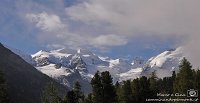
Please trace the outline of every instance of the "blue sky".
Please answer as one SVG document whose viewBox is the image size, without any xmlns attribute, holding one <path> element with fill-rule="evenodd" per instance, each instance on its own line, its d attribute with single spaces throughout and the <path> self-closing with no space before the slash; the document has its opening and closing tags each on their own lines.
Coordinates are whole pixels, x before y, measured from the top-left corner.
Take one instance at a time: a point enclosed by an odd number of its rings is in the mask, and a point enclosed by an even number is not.
<svg viewBox="0 0 200 103">
<path fill-rule="evenodd" d="M 198 19 L 192 17 L 200 15 L 195 12 L 190 12 L 198 8 L 197 4 L 198 0 L 192 3 L 188 3 L 187 0 L 178 1 L 170 0 L 159 1 L 155 0 L 150 1 L 136 0 L 131 1 L 127 0 L 122 1 L 120 0 L 14 0 L 0 0 L 0 42 L 4 44 L 21 50 L 31 54 L 36 52 L 42 49 L 47 50 L 62 48 L 64 47 L 69 49 L 86 48 L 91 50 L 98 54 L 106 56 L 126 58 L 133 58 L 138 56 L 142 56 L 146 59 L 156 55 L 168 49 L 179 47 L 190 43 L 191 38 L 199 38 L 194 31 L 200 32 L 196 28 L 198 25 Z M 188 8 L 192 5 L 197 8 Z"/>
</svg>

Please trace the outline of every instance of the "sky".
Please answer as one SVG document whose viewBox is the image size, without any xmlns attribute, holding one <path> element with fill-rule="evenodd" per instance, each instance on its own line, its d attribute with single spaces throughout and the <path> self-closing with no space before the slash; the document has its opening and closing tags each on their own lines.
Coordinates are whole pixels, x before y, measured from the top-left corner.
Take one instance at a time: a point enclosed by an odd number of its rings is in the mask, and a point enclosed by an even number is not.
<svg viewBox="0 0 200 103">
<path fill-rule="evenodd" d="M 200 11 L 199 0 L 0 0 L 0 42 L 11 47 L 19 49 L 28 53 L 32 54 L 42 49 L 47 50 L 62 48 L 67 48 L 71 49 L 84 48 L 88 49 L 98 54 L 106 56 L 125 58 L 132 58 L 140 56 L 146 59 L 156 55 L 168 49 L 176 48 L 180 46 L 184 47 L 184 51 L 189 60 L 196 65 L 199 65 L 200 51 L 200 47 L 198 46 L 200 37 Z"/>
</svg>

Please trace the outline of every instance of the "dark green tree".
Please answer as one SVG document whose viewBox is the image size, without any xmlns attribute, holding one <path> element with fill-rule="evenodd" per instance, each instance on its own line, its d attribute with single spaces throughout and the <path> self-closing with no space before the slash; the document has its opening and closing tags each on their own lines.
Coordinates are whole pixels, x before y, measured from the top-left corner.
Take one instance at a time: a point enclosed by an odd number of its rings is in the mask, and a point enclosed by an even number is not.
<svg viewBox="0 0 200 103">
<path fill-rule="evenodd" d="M 146 98 L 151 97 L 150 84 L 148 79 L 146 78 L 148 77 L 142 76 L 139 80 L 139 101 L 138 99 L 139 102 L 137 103 L 145 103 L 146 102 Z"/>
<path fill-rule="evenodd" d="M 134 99 L 133 97 L 134 100 L 132 100 L 136 103 L 139 102 L 139 91 L 140 87 L 139 82 L 139 78 L 137 78 L 133 80 L 131 84 L 133 85 L 131 85 L 132 87 L 132 91 Z"/>
<path fill-rule="evenodd" d="M 67 93 L 64 98 L 63 103 L 83 103 L 84 101 L 84 95 L 82 91 L 81 90 L 81 86 L 77 80 L 74 85 L 73 90 L 72 90 L 68 92 Z"/>
<path fill-rule="evenodd" d="M 112 78 L 109 72 L 107 71 L 103 72 L 102 71 L 101 76 L 98 71 L 94 76 L 91 81 L 92 89 L 92 95 L 93 95 L 92 99 L 93 103 L 115 103 L 117 100 L 117 96 L 115 88 L 112 82 L 113 82 L 112 79 Z"/>
<path fill-rule="evenodd" d="M 117 96 L 117 102 L 119 100 L 119 96 L 121 92 L 121 86 L 119 82 L 117 81 L 115 84 L 115 89 Z"/>
<path fill-rule="evenodd" d="M 172 94 L 173 92 L 173 78 L 171 77 L 164 77 L 163 79 L 159 79 L 157 82 L 158 86 L 157 88 L 159 92 L 159 93 L 168 94 Z"/>
<path fill-rule="evenodd" d="M 5 80 L 3 76 L 3 74 L 0 70 L 0 103 L 9 103 L 9 97 L 7 91 L 7 85 Z"/>
<path fill-rule="evenodd" d="M 91 94 L 87 94 L 89 95 L 85 98 L 84 103 L 93 103 L 92 100 L 92 94 L 90 93 Z"/>
<path fill-rule="evenodd" d="M 163 79 L 159 79 L 158 83 L 159 87 L 158 86 L 159 93 L 170 94 L 174 93 L 173 92 L 173 88 L 176 77 L 176 74 L 174 70 L 172 73 L 172 76 L 170 77 L 164 77 Z"/>
<path fill-rule="evenodd" d="M 62 103 L 62 99 L 58 96 L 58 93 L 56 88 L 54 84 L 53 83 L 52 81 L 51 83 L 47 85 L 47 86 L 43 92 L 43 94 L 41 98 L 41 103 Z"/>
<path fill-rule="evenodd" d="M 165 87 L 163 84 L 163 80 L 166 78 L 161 79 L 161 78 L 157 80 L 158 87 L 159 93 L 166 93 L 165 90 L 164 86 Z"/>
<path fill-rule="evenodd" d="M 115 88 L 113 84 L 112 78 L 109 72 L 107 71 L 103 72 L 101 74 L 101 81 L 103 89 L 103 103 L 116 103 L 117 100 L 117 96 Z"/>
<path fill-rule="evenodd" d="M 200 91 L 200 70 L 198 69 L 195 74 L 195 81 L 194 79 L 195 85 L 195 89 L 199 91 Z M 200 98 L 200 94 L 199 93 L 198 98 Z"/>
<path fill-rule="evenodd" d="M 154 71 L 153 73 L 152 71 L 151 77 L 149 79 L 150 83 L 150 87 L 151 93 L 152 98 L 156 98 L 157 96 L 156 95 L 158 92 L 158 85 L 157 80 L 158 78 L 156 74 L 156 71 Z"/>
<path fill-rule="evenodd" d="M 168 93 L 171 94 L 173 93 L 173 87 L 175 82 L 176 76 L 176 72 L 174 70 L 172 73 L 172 77 L 169 77 L 169 81 L 167 85 L 169 86 L 166 88 L 170 88 L 169 89 Z"/>
<path fill-rule="evenodd" d="M 190 63 L 186 58 L 182 58 L 184 59 L 182 60 L 180 65 L 179 66 L 179 73 L 177 73 L 177 76 L 174 83 L 175 83 L 174 86 L 174 92 L 177 93 L 187 94 L 187 90 L 195 88 L 194 87 L 193 80 L 194 80 L 193 76 L 193 72 L 191 68 L 192 68 L 191 64 Z"/>
<path fill-rule="evenodd" d="M 99 72 L 98 70 L 96 74 L 95 72 L 95 74 L 91 81 L 92 89 L 92 99 L 93 103 L 103 103 L 103 87 L 101 82 L 101 78 L 99 74 Z"/>
<path fill-rule="evenodd" d="M 123 84 L 121 89 L 122 89 L 121 93 L 119 97 L 119 103 L 133 103 L 133 95 L 131 87 L 131 83 L 130 80 L 126 80 L 128 81 L 123 81 Z"/>
<path fill-rule="evenodd" d="M 68 91 L 64 98 L 63 103 L 77 103 L 76 96 L 75 92 L 72 90 L 70 91 Z"/>
<path fill-rule="evenodd" d="M 174 70 L 172 73 L 172 77 L 173 83 L 175 81 L 176 77 L 176 72 Z"/>
<path fill-rule="evenodd" d="M 79 103 L 79 102 L 84 100 L 84 95 L 82 91 L 81 90 L 81 86 L 78 81 L 76 82 L 75 83 L 73 90 L 75 94 L 75 102 L 78 103 Z"/>
</svg>

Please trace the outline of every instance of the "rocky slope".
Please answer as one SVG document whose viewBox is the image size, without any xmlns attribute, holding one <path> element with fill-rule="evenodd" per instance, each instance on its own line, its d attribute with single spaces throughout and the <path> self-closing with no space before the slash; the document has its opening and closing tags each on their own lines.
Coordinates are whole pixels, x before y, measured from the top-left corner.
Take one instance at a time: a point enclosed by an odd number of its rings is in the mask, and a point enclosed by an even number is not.
<svg viewBox="0 0 200 103">
<path fill-rule="evenodd" d="M 13 52 L 6 48 L 1 44 L 0 45 L 0 71 L 2 71 L 4 75 L 4 77 L 8 85 L 8 90 L 11 101 L 11 103 L 39 103 L 40 101 L 41 95 L 43 90 L 47 85 L 49 83 L 52 81 L 56 84 L 60 92 L 60 94 L 64 93 L 66 90 L 66 88 L 58 83 L 57 83 L 50 78 L 46 75 L 40 72 L 31 65 L 25 61 L 19 56 L 13 53 Z"/>
<path fill-rule="evenodd" d="M 96 71 L 109 71 L 113 77 L 114 81 L 120 81 L 129 79 L 133 79 L 144 75 L 147 76 L 151 74 L 151 72 L 156 71 L 159 78 L 160 77 L 171 76 L 171 72 L 175 70 L 176 71 L 178 70 L 178 66 L 180 61 L 183 57 L 182 50 L 181 48 L 178 48 L 174 50 L 169 50 L 162 53 L 156 56 L 151 58 L 146 62 L 143 59 L 139 58 L 135 58 L 133 62 L 134 63 L 130 63 L 126 60 L 120 59 L 115 59 L 107 58 L 96 55 L 88 50 L 82 49 L 80 49 L 76 51 L 72 51 L 68 52 L 66 49 L 62 49 L 51 51 L 40 51 L 32 56 L 33 58 L 36 62 L 36 68 L 42 72 L 54 78 L 60 78 L 60 76 L 65 77 L 65 82 L 61 82 L 65 85 L 72 86 L 73 83 L 71 83 L 67 81 L 70 76 L 70 75 L 74 74 L 79 73 L 81 77 L 80 81 L 90 81 Z"/>
</svg>

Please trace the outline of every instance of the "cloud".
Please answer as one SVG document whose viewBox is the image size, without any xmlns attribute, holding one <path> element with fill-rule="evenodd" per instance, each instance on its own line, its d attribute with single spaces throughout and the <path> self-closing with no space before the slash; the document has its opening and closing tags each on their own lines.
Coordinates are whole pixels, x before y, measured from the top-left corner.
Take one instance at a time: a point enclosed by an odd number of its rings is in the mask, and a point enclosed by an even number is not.
<svg viewBox="0 0 200 103">
<path fill-rule="evenodd" d="M 116 35 L 112 34 L 98 35 L 90 35 L 83 32 L 82 33 L 79 31 L 73 32 L 69 30 L 67 22 L 62 22 L 60 16 L 59 16 L 55 14 L 51 14 L 46 12 L 43 12 L 39 13 L 27 13 L 26 15 L 26 19 L 35 25 L 35 26 L 43 31 L 38 37 L 39 37 L 40 41 L 46 41 L 50 43 L 47 46 L 47 48 L 53 48 L 64 47 L 64 45 L 68 45 L 66 46 L 73 48 L 77 48 L 87 46 L 92 46 L 103 50 L 104 52 L 107 47 L 125 45 L 127 42 L 127 40 L 121 36 Z M 50 42 L 51 40 L 51 44 Z"/>
<path fill-rule="evenodd" d="M 199 56 L 200 50 L 200 46 L 199 48 L 200 40 L 199 42 L 200 38 L 200 35 L 198 34 L 196 35 L 191 38 L 190 39 L 184 46 L 184 48 L 183 52 L 184 52 L 186 57 L 191 61 L 194 68 L 199 67 L 200 67 L 200 61 L 199 63 L 200 59 L 200 54 Z"/>
<path fill-rule="evenodd" d="M 62 47 L 64 46 L 73 48 L 82 47 L 89 47 L 101 49 L 108 49 L 117 46 L 123 46 L 134 40 L 140 41 L 149 44 L 148 39 L 152 39 L 154 41 L 166 41 L 170 38 L 176 38 L 178 45 L 176 46 L 184 46 L 185 48 L 184 52 L 190 60 L 198 65 L 200 48 L 196 45 L 200 44 L 200 28 L 200 12 L 198 12 L 200 8 L 200 0 L 81 0 L 81 2 L 71 3 L 72 5 L 66 7 L 64 0 L 55 0 L 41 1 L 33 0 L 23 0 L 11 1 L 2 0 L 0 4 L 0 14 L 3 19 L 1 23 L 5 27 L 2 27 L 4 32 L 11 34 L 19 34 L 15 37 L 22 37 L 27 38 L 34 37 L 36 42 L 52 48 Z M 9 18 L 14 18 L 16 19 L 9 20 Z M 12 31 L 9 31 L 11 27 Z"/>
<path fill-rule="evenodd" d="M 92 39 L 93 43 L 92 41 L 93 45 L 94 45 L 98 47 L 99 46 L 119 46 L 127 44 L 127 40 L 122 37 L 112 34 L 108 35 L 101 35 L 97 37 Z"/>
<path fill-rule="evenodd" d="M 200 1 L 195 0 L 191 1 L 185 0 L 166 0 L 162 1 L 158 0 L 153 0 L 149 1 L 143 0 L 122 0 L 124 1 L 118 0 L 88 0 L 85 2 L 66 9 L 67 14 L 71 17 L 72 20 L 80 21 L 85 23 L 88 24 L 95 25 L 99 25 L 106 26 L 103 24 L 107 23 L 110 28 L 111 29 L 116 32 L 117 32 L 121 35 L 126 35 L 125 34 L 133 36 L 138 34 L 135 33 L 140 32 L 141 32 L 150 34 L 166 36 L 164 35 L 182 35 L 189 34 L 194 30 L 190 27 L 197 23 L 198 18 L 193 16 L 199 16 L 199 13 L 195 10 L 198 10 L 198 5 L 197 5 Z"/>
<path fill-rule="evenodd" d="M 84 23 L 86 25 L 96 26 L 101 27 L 105 27 L 110 30 L 104 30 L 107 31 L 111 31 L 117 37 L 123 36 L 128 41 L 120 43 L 123 45 L 138 37 L 147 37 L 151 36 L 154 37 L 158 37 L 162 39 L 173 38 L 179 38 L 177 39 L 185 48 L 185 53 L 190 60 L 195 64 L 199 64 L 199 58 L 200 48 L 196 45 L 200 44 L 200 28 L 200 12 L 197 11 L 200 9 L 199 3 L 200 4 L 199 0 L 157 0 L 149 0 L 151 1 L 143 0 L 87 0 L 80 4 L 75 5 L 69 8 L 66 8 L 66 12 L 70 17 L 71 20 Z M 100 41 L 104 36 L 96 39 Z M 98 43 L 101 45 L 101 42 Z"/>
<path fill-rule="evenodd" d="M 36 23 L 36 27 L 37 27 L 43 30 L 50 31 L 56 31 L 62 29 L 66 27 L 66 25 L 62 24 L 62 23 L 59 16 L 52 14 L 48 14 L 45 12 L 41 12 L 43 13 L 35 14 L 30 13 L 32 14 L 26 14 L 26 17 L 32 22 Z"/>
<path fill-rule="evenodd" d="M 65 46 L 58 44 L 51 44 L 47 45 L 47 48 L 52 49 L 58 49 L 65 48 Z"/>
</svg>

